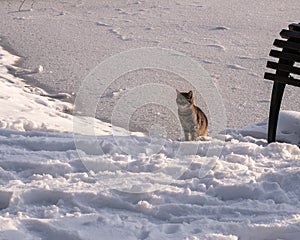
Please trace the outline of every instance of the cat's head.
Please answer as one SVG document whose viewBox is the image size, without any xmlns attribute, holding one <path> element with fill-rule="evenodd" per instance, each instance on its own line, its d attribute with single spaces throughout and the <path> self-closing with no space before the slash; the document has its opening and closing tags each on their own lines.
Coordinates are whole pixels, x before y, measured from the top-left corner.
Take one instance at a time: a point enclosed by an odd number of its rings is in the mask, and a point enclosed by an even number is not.
<svg viewBox="0 0 300 240">
<path fill-rule="evenodd" d="M 180 107 L 188 107 L 193 104 L 194 104 L 194 100 L 193 93 L 192 91 L 186 92 L 181 92 L 176 89 L 177 95 L 176 101 L 179 108 Z"/>
</svg>

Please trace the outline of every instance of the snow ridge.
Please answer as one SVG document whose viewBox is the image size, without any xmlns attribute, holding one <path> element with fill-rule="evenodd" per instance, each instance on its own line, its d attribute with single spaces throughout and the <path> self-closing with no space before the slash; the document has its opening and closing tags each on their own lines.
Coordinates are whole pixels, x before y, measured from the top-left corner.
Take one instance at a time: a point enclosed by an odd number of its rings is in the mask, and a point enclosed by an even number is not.
<svg viewBox="0 0 300 240">
<path fill-rule="evenodd" d="M 243 137 L 226 142 L 223 153 L 213 167 L 204 177 L 197 177 L 196 172 L 204 166 L 200 160 L 192 162 L 181 176 L 170 184 L 164 184 L 162 173 L 154 184 L 163 184 L 155 191 L 137 193 L 114 190 L 113 180 L 118 181 L 118 177 L 122 178 L 121 170 L 88 171 L 78 155 L 71 134 L 34 132 L 20 132 L 12 130 L 0 130 L 0 146 L 1 158 L 0 165 L 1 185 L 6 187 L 0 191 L 1 225 L 3 229 L 0 234 L 1 239 L 15 239 L 11 236 L 21 236 L 25 239 L 50 239 L 56 237 L 70 239 L 93 239 L 99 233 L 104 233 L 102 240 L 109 236 L 117 240 L 122 234 L 129 234 L 127 239 L 150 239 L 160 238 L 185 239 L 235 239 L 271 239 L 275 237 L 282 239 L 294 239 L 300 232 L 300 214 L 299 209 L 300 192 L 297 186 L 300 179 L 300 151 L 297 146 L 283 143 L 264 144 L 250 137 Z M 139 175 L 155 172 L 169 151 L 165 151 L 148 157 L 149 162 L 145 162 L 145 156 L 135 157 L 120 153 L 97 156 L 86 154 L 90 159 L 112 162 L 121 165 L 127 164 L 126 170 L 132 173 L 132 181 L 136 181 Z M 106 141 L 114 144 L 113 140 L 107 137 Z M 132 184 L 128 178 L 126 184 Z M 177 143 L 170 143 L 170 148 Z M 156 164 L 150 163 L 156 159 Z"/>
</svg>

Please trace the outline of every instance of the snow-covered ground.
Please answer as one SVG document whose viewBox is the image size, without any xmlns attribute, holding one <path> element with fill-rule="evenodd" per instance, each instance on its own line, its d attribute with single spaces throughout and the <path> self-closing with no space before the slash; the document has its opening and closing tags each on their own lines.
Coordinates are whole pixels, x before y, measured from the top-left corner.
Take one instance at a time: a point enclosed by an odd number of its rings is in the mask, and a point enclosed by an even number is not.
<svg viewBox="0 0 300 240">
<path fill-rule="evenodd" d="M 208 138 L 203 141 L 185 143 L 165 139 L 155 153 L 150 151 L 158 144 L 154 140 L 137 133 L 133 134 L 119 128 L 112 133 L 112 125 L 94 120 L 96 137 L 73 134 L 73 116 L 63 112 L 73 106 L 48 96 L 43 90 L 26 85 L 23 80 L 8 73 L 7 68 L 11 69 L 17 58 L 1 48 L 0 53 L 1 128 L 0 133 L 0 240 L 43 240 L 62 239 L 66 240 L 111 239 L 193 239 L 230 240 L 238 239 L 273 240 L 278 239 L 295 240 L 300 238 L 300 150 L 298 146 L 300 137 L 299 128 L 300 116 L 298 112 L 283 112 L 280 119 L 279 134 L 281 139 L 297 144 L 279 143 L 267 144 L 264 139 L 266 132 L 266 122 L 259 123 L 240 130 L 228 130 L 228 134 L 217 139 Z M 138 150 L 131 153 L 129 146 L 133 141 L 139 145 Z M 96 143 L 102 154 L 92 151 Z M 123 151 L 127 143 L 129 152 Z M 190 155 L 190 149 L 197 151 Z"/>
<path fill-rule="evenodd" d="M 282 142 L 267 144 L 266 140 L 268 106 L 271 83 L 262 80 L 267 53 L 273 40 L 288 23 L 297 21 L 296 0 L 255 2 L 227 1 L 131 1 L 41 1 L 26 1 L 22 11 L 17 11 L 20 1 L 0 1 L 1 34 L 7 35 L 7 41 L 27 58 L 21 65 L 34 70 L 28 70 L 14 66 L 20 58 L 0 48 L 0 240 L 60 240 L 125 239 L 154 240 L 158 239 L 213 240 L 298 240 L 300 236 L 300 112 L 295 111 L 299 105 L 297 88 L 287 88 L 283 108 L 291 109 L 280 113 L 277 139 Z M 185 142 L 156 137 L 155 131 L 150 137 L 138 132 L 131 132 L 93 118 L 68 114 L 74 109 L 72 104 L 58 99 L 73 97 L 63 92 L 76 90 L 93 67 L 107 57 L 132 48 L 158 47 L 177 50 L 204 65 L 221 95 L 228 120 L 223 126 L 237 127 L 195 142 Z M 171 87 L 187 87 L 181 78 L 171 73 L 164 73 L 147 69 L 128 73 L 109 86 L 99 100 L 101 106 L 100 113 L 104 113 L 131 93 L 141 83 L 162 83 Z M 44 90 L 30 85 L 19 77 L 28 75 L 63 93 L 50 94 Z M 166 117 L 157 106 L 150 114 L 157 117 Z M 208 106 L 210 122 L 214 120 L 211 110 Z M 144 115 L 145 121 L 151 122 L 148 116 Z M 33 11 L 27 11 L 32 3 Z"/>
</svg>

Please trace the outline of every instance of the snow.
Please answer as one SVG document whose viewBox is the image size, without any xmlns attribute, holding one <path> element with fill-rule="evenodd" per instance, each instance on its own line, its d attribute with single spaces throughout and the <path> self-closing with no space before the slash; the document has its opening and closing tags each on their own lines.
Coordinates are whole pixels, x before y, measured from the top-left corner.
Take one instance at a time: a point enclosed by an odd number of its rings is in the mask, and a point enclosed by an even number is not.
<svg viewBox="0 0 300 240">
<path fill-rule="evenodd" d="M 40 64 L 44 67 L 43 73 L 34 75 L 34 83 L 42 84 L 55 92 L 77 93 L 85 77 L 99 64 L 111 57 L 125 51 L 142 48 L 155 47 L 176 50 L 195 60 L 207 70 L 220 93 L 226 109 L 227 125 L 231 128 L 240 128 L 264 120 L 268 111 L 272 85 L 272 81 L 264 80 L 263 76 L 270 49 L 275 38 L 280 38 L 279 32 L 293 22 L 299 22 L 298 0 L 273 1 L 273 0 L 241 2 L 236 0 L 213 0 L 209 1 L 193 0 L 167 1 L 163 0 L 149 1 L 126 0 L 121 1 L 95 0 L 35 1 L 27 0 L 19 13 L 20 1 L 1 1 L 0 10 L 1 36 L 5 36 L 3 42 L 8 44 L 21 56 L 25 56 L 20 66 L 34 70 Z M 111 111 L 119 97 L 139 85 L 149 83 L 161 83 L 186 91 L 192 87 L 179 75 L 163 72 L 143 69 L 121 75 L 107 89 L 107 93 L 119 92 L 115 98 L 100 99 L 97 118 L 110 122 Z M 298 89 L 290 86 L 286 88 L 281 109 L 299 111 Z M 147 130 L 148 119 L 153 115 L 149 113 L 145 119 L 139 120 L 133 131 Z M 196 102 L 205 108 L 205 101 L 201 102 L 204 91 L 198 90 Z M 179 125 L 178 121 L 167 124 L 167 132 L 170 133 Z M 160 110 L 161 114 L 157 119 L 169 119 L 169 112 Z M 172 134 L 175 140 L 178 136 L 178 128 Z M 121 94 L 118 89 L 127 89 Z"/>
<path fill-rule="evenodd" d="M 300 114 L 299 112 L 291 111 L 282 111 L 279 116 L 277 132 L 277 140 L 279 141 L 292 143 L 298 145 L 300 144 L 300 126 L 299 128 L 300 123 L 299 122 Z M 267 134 L 268 123 L 268 119 L 265 120 L 252 126 L 250 126 L 244 127 L 242 131 L 241 132 L 245 134 L 249 134 L 256 137 L 257 138 L 266 138 Z"/>
<path fill-rule="evenodd" d="M 73 116 L 62 112 L 65 107 L 71 108 L 70 104 L 45 96 L 38 95 L 37 90 L 29 92 L 24 81 L 8 73 L 7 66 L 13 65 L 17 58 L 1 48 L 1 104 L 6 107 L 1 109 L 0 151 L 1 155 L 0 168 L 0 239 L 6 240 L 23 239 L 73 239 L 83 240 L 94 239 L 242 239 L 279 239 L 294 240 L 300 237 L 300 192 L 298 187 L 300 179 L 300 148 L 296 145 L 285 143 L 266 144 L 266 121 L 246 127 L 241 130 L 228 130 L 227 135 L 220 139 L 207 138 L 203 141 L 187 143 L 168 140 L 163 141 L 161 147 L 154 152 L 146 145 L 151 139 L 140 134 L 135 134 L 119 129 L 121 143 L 117 140 L 118 134 L 112 135 L 112 127 L 100 121 L 95 121 L 97 142 L 100 146 L 103 153 L 77 148 L 72 132 Z M 299 112 L 285 111 L 281 113 L 279 125 L 279 137 L 283 140 L 299 143 L 299 128 L 300 116 Z M 124 151 L 133 141 L 137 141 L 141 147 L 133 153 Z M 83 136 L 79 139 L 93 147 L 94 136 Z M 209 151 L 220 155 L 206 156 L 208 148 L 217 150 L 221 147 L 222 151 Z M 185 155 L 191 150 L 198 149 L 194 155 Z M 181 153 L 177 152 L 181 146 Z"/>
<path fill-rule="evenodd" d="M 118 239 L 122 237 L 126 239 L 298 239 L 300 232 L 300 217 L 299 208 L 300 192 L 298 186 L 300 179 L 300 151 L 297 146 L 283 143 L 275 143 L 268 145 L 262 140 L 256 140 L 251 137 L 242 137 L 226 142 L 222 154 L 211 169 L 206 169 L 206 174 L 198 177 L 199 170 L 206 168 L 205 159 L 201 158 L 193 161 L 179 178 L 174 178 L 171 183 L 166 183 L 163 171 L 156 175 L 158 169 L 164 170 L 168 152 L 136 157 L 122 153 L 106 154 L 99 156 L 85 154 L 87 158 L 96 161 L 101 160 L 101 164 L 114 164 L 119 167 L 127 164 L 126 169 L 132 178 L 120 170 L 104 167 L 98 171 L 87 170 L 79 157 L 71 134 L 54 132 L 24 132 L 1 129 L 1 153 L 0 172 L 2 189 L 0 193 L 1 223 L 0 239 Z M 156 187 L 156 191 L 145 191 L 147 184 Z M 168 159 L 167 166 L 172 167 L 172 159 Z M 105 137 L 106 141 L 115 144 L 109 138 Z M 143 183 L 140 178 L 148 178 Z M 128 186 L 136 186 L 134 190 Z M 134 185 L 141 181 L 140 186 Z M 171 146 L 177 144 L 170 142 Z"/>
<path fill-rule="evenodd" d="M 20 58 L 0 48 L 0 240 L 45 240 L 60 239 L 73 240 L 112 239 L 132 239 L 239 240 L 298 240 L 300 236 L 300 126 L 300 113 L 295 111 L 282 111 L 279 118 L 278 135 L 279 142 L 267 144 L 266 140 L 267 126 L 267 119 L 235 129 L 223 129 L 223 133 L 207 137 L 195 142 L 185 142 L 163 138 L 155 133 L 146 136 L 142 133 L 131 132 L 90 117 L 74 116 L 70 113 L 74 108 L 72 104 L 59 99 L 72 97 L 63 91 L 52 95 L 42 89 L 28 85 L 19 75 L 43 74 L 44 67 L 39 63 L 31 70 L 21 69 L 14 65 Z M 235 71 L 245 71 L 245 66 L 258 60 L 256 56 L 240 55 L 241 62 L 226 62 L 223 67 Z M 110 33 L 123 41 L 131 41 L 131 36 L 123 35 L 123 29 L 118 29 L 107 21 L 96 21 L 97 27 L 108 27 Z M 102 95 L 102 99 L 113 99 L 128 91 L 127 87 L 111 90 Z M 222 32 L 231 32 L 234 25 L 221 24 L 210 26 L 209 31 Z M 216 42 L 208 41 L 207 47 L 225 52 L 230 45 L 224 46 Z M 215 59 L 207 58 L 206 64 L 214 64 Z M 194 7 L 200 4 L 194 1 L 189 7 Z M 136 5 L 141 5 L 144 1 L 137 1 Z M 123 14 L 128 10 L 118 9 Z M 233 111 L 229 115 L 239 115 Z M 93 125 L 92 130 L 86 127 Z"/>
<path fill-rule="evenodd" d="M 5 106 L 0 109 L 0 128 L 7 128 L 21 131 L 40 130 L 71 132 L 73 131 L 73 117 L 65 112 L 71 112 L 74 106 L 70 103 L 59 101 L 58 99 L 69 95 L 64 93 L 54 94 L 50 94 L 39 88 L 28 85 L 23 80 L 12 75 L 8 74 L 7 65 L 9 69 L 14 66 L 11 66 L 14 62 L 19 60 L 19 58 L 10 54 L 0 46 L 1 56 L 0 62 L 1 60 L 0 70 L 1 76 L 0 102 L 1 106 Z M 95 133 L 102 135 L 106 135 L 110 133 L 112 128 L 111 124 L 105 123 L 95 119 L 92 120 L 95 121 Z M 85 124 L 91 120 L 83 117 L 81 118 L 77 117 L 78 124 Z M 118 127 L 114 127 L 116 136 L 120 130 Z"/>
</svg>

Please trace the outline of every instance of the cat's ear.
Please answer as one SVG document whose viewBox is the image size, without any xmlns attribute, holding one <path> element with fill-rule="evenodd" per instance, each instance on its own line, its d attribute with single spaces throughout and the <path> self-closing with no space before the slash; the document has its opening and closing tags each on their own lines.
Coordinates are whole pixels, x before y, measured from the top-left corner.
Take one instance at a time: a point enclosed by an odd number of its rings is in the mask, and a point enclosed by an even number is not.
<svg viewBox="0 0 300 240">
<path fill-rule="evenodd" d="M 176 89 L 177 94 L 180 94 L 180 91 Z"/>
<path fill-rule="evenodd" d="M 193 93 L 194 92 L 190 91 L 189 90 L 188 95 L 191 99 L 193 97 Z"/>
</svg>

